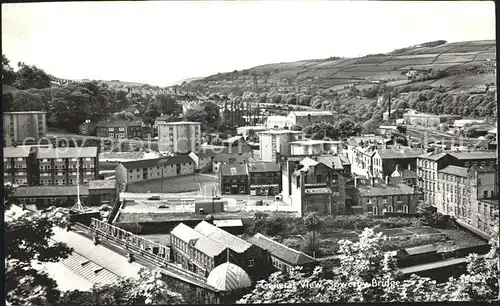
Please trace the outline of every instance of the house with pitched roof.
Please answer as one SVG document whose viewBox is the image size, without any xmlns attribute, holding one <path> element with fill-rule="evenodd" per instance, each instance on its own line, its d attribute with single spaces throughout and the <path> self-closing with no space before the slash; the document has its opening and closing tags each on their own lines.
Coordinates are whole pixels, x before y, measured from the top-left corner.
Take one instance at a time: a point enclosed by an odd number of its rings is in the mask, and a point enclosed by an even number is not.
<svg viewBox="0 0 500 306">
<path fill-rule="evenodd" d="M 194 173 L 195 165 L 191 157 L 187 155 L 177 155 L 179 156 L 166 157 L 151 159 L 146 159 L 124 162 L 120 163 L 115 169 L 115 175 L 117 182 L 123 182 L 128 183 L 137 182 L 154 179 L 159 179 L 163 177 L 171 177 L 179 175 L 191 174 Z"/>
<path fill-rule="evenodd" d="M 335 119 L 334 114 L 330 111 L 323 111 L 318 110 L 314 111 L 292 111 L 288 114 L 287 119 L 291 126 L 295 125 L 303 127 L 317 123 L 324 122 L 333 123 Z"/>
<path fill-rule="evenodd" d="M 250 195 L 276 195 L 280 193 L 281 187 L 281 172 L 280 165 L 276 163 L 272 162 L 252 162 L 248 163 L 249 183 L 249 189 Z"/>
<path fill-rule="evenodd" d="M 315 267 L 318 263 L 317 260 L 302 252 L 290 248 L 259 233 L 247 239 L 248 241 L 264 250 L 268 251 L 268 257 L 270 272 L 280 271 L 287 272 L 296 267 L 302 267 L 304 271 L 309 271 Z"/>
<path fill-rule="evenodd" d="M 219 177 L 219 185 L 221 189 L 221 194 L 249 194 L 249 179 L 248 164 L 224 164 L 220 166 Z"/>
<path fill-rule="evenodd" d="M 371 172 L 373 176 L 384 178 L 392 175 L 396 168 L 403 169 L 416 170 L 417 162 L 417 157 L 425 153 L 424 149 L 407 147 L 400 146 L 398 147 L 394 147 L 387 149 L 382 148 L 376 150 L 372 156 L 372 160 L 370 164 L 371 168 Z"/>
</svg>

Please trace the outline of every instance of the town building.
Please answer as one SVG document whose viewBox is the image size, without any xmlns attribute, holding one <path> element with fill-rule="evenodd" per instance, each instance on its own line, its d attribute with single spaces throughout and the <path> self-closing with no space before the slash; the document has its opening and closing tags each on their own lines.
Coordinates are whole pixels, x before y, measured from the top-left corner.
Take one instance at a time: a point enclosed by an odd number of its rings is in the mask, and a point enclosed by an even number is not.
<svg viewBox="0 0 500 306">
<path fill-rule="evenodd" d="M 413 214 L 417 212 L 417 207 L 421 199 L 422 194 L 415 185 L 413 188 L 405 184 L 400 184 L 393 186 L 388 186 L 381 181 L 374 178 L 357 178 L 355 181 L 355 195 L 353 201 L 355 205 L 362 208 L 362 212 L 365 213 L 375 215 L 382 215 L 386 213 L 396 213 Z"/>
<path fill-rule="evenodd" d="M 367 164 L 368 168 L 366 170 L 373 176 L 384 178 L 391 175 L 397 168 L 404 169 L 416 170 L 417 164 L 417 158 L 421 155 L 425 153 L 424 149 L 397 146 L 389 149 L 377 149 L 372 156 L 372 160 Z"/>
<path fill-rule="evenodd" d="M 268 116 L 266 120 L 266 124 L 265 125 L 267 129 L 278 129 L 291 128 L 293 124 L 293 122 L 292 124 L 287 116 Z"/>
<path fill-rule="evenodd" d="M 3 112 L 3 146 L 5 147 L 17 144 L 32 144 L 37 142 L 46 136 L 47 128 L 46 112 L 36 111 L 24 111 L 20 112 Z"/>
<path fill-rule="evenodd" d="M 237 134 L 244 137 L 246 139 L 253 133 L 255 133 L 267 130 L 267 127 L 265 126 L 243 126 L 237 128 Z"/>
<path fill-rule="evenodd" d="M 113 180 L 93 180 L 89 181 L 88 189 L 89 193 L 88 204 L 90 206 L 99 206 L 103 204 L 113 205 L 117 197 L 117 185 L 116 180 Z"/>
<path fill-rule="evenodd" d="M 37 180 L 40 185 L 76 185 L 78 180 L 80 184 L 86 184 L 91 180 L 97 179 L 99 174 L 99 156 L 97 147 L 64 147 L 62 148 L 39 148 L 36 155 L 38 173 Z M 79 172 L 79 178 L 76 176 Z"/>
<path fill-rule="evenodd" d="M 191 157 L 187 155 L 179 155 L 170 157 L 138 160 L 125 162 L 120 163 L 115 169 L 115 175 L 117 182 L 134 183 L 154 179 L 158 179 L 178 176 L 179 175 L 194 174 L 195 164 Z"/>
<path fill-rule="evenodd" d="M 334 123 L 335 117 L 333 113 L 329 111 L 322 111 L 318 110 L 316 111 L 291 111 L 288 115 L 288 122 L 292 125 L 290 126 L 296 125 L 304 128 L 305 127 L 316 123 L 325 122 L 330 123 Z"/>
<path fill-rule="evenodd" d="M 497 176 L 495 168 L 488 166 L 474 166 L 469 168 L 450 165 L 438 171 L 436 198 L 436 207 L 438 212 L 455 217 L 481 231 L 489 232 L 490 226 L 495 220 L 495 203 L 498 212 L 498 197 Z M 496 226 L 498 226 L 498 219 L 496 219 Z"/>
<path fill-rule="evenodd" d="M 300 141 L 290 142 L 291 152 L 291 156 L 298 155 L 313 155 L 336 154 L 341 154 L 343 150 L 343 141 L 313 140 L 304 140 Z"/>
<path fill-rule="evenodd" d="M 302 140 L 303 136 L 303 131 L 277 130 L 268 130 L 270 131 L 258 132 L 259 137 L 260 157 L 262 161 L 276 162 L 280 160 L 280 156 L 291 156 L 291 142 Z"/>
<path fill-rule="evenodd" d="M 158 125 L 159 149 L 160 152 L 170 152 L 182 154 L 187 154 L 190 152 L 196 152 L 199 150 L 201 143 L 201 123 L 197 122 L 189 122 L 185 121 L 183 122 L 166 122 Z"/>
<path fill-rule="evenodd" d="M 249 189 L 250 195 L 277 195 L 281 190 L 281 170 L 279 164 L 272 162 L 254 162 L 248 163 L 249 183 Z"/>
<path fill-rule="evenodd" d="M 220 166 L 219 177 L 219 181 L 220 189 L 222 194 L 249 194 L 249 177 L 248 166 L 245 164 L 225 164 Z"/>
<path fill-rule="evenodd" d="M 231 154 L 222 153 L 218 154 L 212 158 L 212 172 L 215 173 L 219 173 L 219 168 L 220 170 L 221 165 L 234 164 L 243 164 L 246 162 L 246 158 L 244 156 L 237 154 Z"/>
<path fill-rule="evenodd" d="M 451 152 L 447 153 L 443 152 L 439 153 L 430 152 L 422 155 L 417 158 L 417 175 L 422 179 L 418 181 L 418 185 L 424 193 L 424 200 L 434 206 L 436 202 L 435 198 L 437 189 L 437 177 L 438 171 L 450 165 L 468 168 L 474 166 L 496 166 L 497 162 L 496 152 L 492 151 L 472 151 L 470 152 Z"/>
<path fill-rule="evenodd" d="M 307 156 L 285 158 L 282 168 L 282 178 L 283 200 L 285 203 L 291 206 L 302 216 L 311 211 L 316 211 L 321 214 L 332 214 L 336 215 L 345 213 L 346 197 L 346 178 L 348 175 L 345 171 L 343 162 L 341 157 L 337 155 L 326 155 L 322 156 L 307 157 Z"/>
<path fill-rule="evenodd" d="M 485 122 L 485 120 L 473 119 L 459 119 L 461 120 L 456 120 L 453 122 L 453 126 L 458 128 L 462 128 L 466 125 L 481 124 Z"/>
<path fill-rule="evenodd" d="M 248 239 L 249 242 L 268 252 L 268 265 L 271 269 L 270 273 L 273 273 L 277 271 L 281 271 L 285 273 L 289 272 L 293 268 L 302 267 L 302 272 L 310 271 L 318 265 L 318 261 L 304 253 L 288 247 L 261 234 L 258 233 Z"/>
<path fill-rule="evenodd" d="M 172 116 L 167 114 L 163 114 L 161 115 L 155 119 L 153 126 L 156 129 L 158 129 L 159 125 L 162 125 L 172 121 L 175 118 Z"/>
<path fill-rule="evenodd" d="M 239 145 L 243 143 L 244 139 L 243 140 L 243 136 L 237 135 L 235 136 L 227 138 L 229 139 L 224 139 L 222 142 L 223 146 L 226 147 L 234 147 Z"/>
<path fill-rule="evenodd" d="M 194 162 L 196 172 L 197 171 L 203 172 L 205 173 L 212 172 L 213 168 L 213 162 L 214 158 L 219 154 L 213 150 L 205 149 L 201 149 L 200 151 L 196 152 L 191 152 L 188 154 Z"/>
<path fill-rule="evenodd" d="M 97 123 L 97 136 L 99 137 L 117 139 L 122 139 L 139 138 L 143 137 L 143 127 L 145 126 L 142 120 L 128 120 L 110 119 L 102 120 Z"/>
<path fill-rule="evenodd" d="M 35 156 L 36 154 L 36 149 L 29 146 L 24 146 L 20 147 L 3 147 L 3 155 L 4 183 L 9 182 L 14 185 L 25 185 L 29 186 L 37 184 L 36 175 L 33 164 L 36 160 Z"/>
<path fill-rule="evenodd" d="M 438 115 L 422 113 L 419 113 L 415 111 L 411 111 L 403 114 L 403 119 L 405 120 L 405 124 L 414 125 L 418 125 L 432 127 L 437 127 L 441 123 L 453 120 L 460 119 L 461 117 L 457 115 Z"/>
<path fill-rule="evenodd" d="M 36 205 L 37 209 L 43 209 L 51 206 L 64 207 L 72 207 L 76 202 L 79 193 L 81 203 L 86 205 L 89 194 L 89 186 L 79 186 L 79 191 L 77 190 L 78 186 L 30 186 L 28 187 L 21 187 L 15 188 L 13 192 L 9 197 L 13 202 L 28 205 Z"/>
</svg>

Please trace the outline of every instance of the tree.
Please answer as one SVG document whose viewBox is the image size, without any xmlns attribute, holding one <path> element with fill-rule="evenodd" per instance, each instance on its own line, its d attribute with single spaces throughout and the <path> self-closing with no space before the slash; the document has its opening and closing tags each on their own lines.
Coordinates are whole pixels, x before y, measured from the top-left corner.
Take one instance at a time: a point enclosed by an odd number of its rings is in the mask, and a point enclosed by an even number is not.
<svg viewBox="0 0 500 306">
<path fill-rule="evenodd" d="M 16 75 L 12 68 L 11 66 L 10 68 L 10 62 L 4 54 L 2 54 L 2 84 L 11 85 L 13 85 L 15 81 L 16 77 Z"/>
<path fill-rule="evenodd" d="M 60 211 L 56 209 L 41 213 L 28 213 L 16 218 L 7 221 L 4 225 L 5 234 L 4 241 L 5 263 L 5 285 L 6 301 L 14 305 L 54 305 L 57 301 L 59 297 L 59 291 L 56 282 L 53 280 L 44 272 L 35 268 L 33 263 L 38 265 L 45 262 L 55 262 L 68 257 L 73 250 L 62 243 L 57 243 L 51 244 L 49 239 L 53 234 L 53 226 L 65 226 L 65 220 L 60 217 Z"/>
<path fill-rule="evenodd" d="M 158 94 L 156 97 L 156 101 L 157 109 L 163 114 L 167 114 L 175 116 L 177 116 L 182 113 L 182 107 L 176 100 L 173 96 L 169 95 L 162 94 Z"/>
<path fill-rule="evenodd" d="M 304 225 L 306 229 L 310 232 L 312 232 L 312 254 L 314 258 L 315 256 L 315 239 L 316 231 L 320 228 L 322 224 L 322 220 L 321 220 L 316 212 L 310 212 L 304 219 Z"/>
<path fill-rule="evenodd" d="M 38 89 L 47 88 L 51 86 L 51 80 L 48 74 L 44 70 L 40 69 L 35 66 L 30 66 L 23 63 L 19 64 L 20 69 L 17 71 L 14 86 L 19 89 L 25 89 L 34 88 Z"/>
</svg>

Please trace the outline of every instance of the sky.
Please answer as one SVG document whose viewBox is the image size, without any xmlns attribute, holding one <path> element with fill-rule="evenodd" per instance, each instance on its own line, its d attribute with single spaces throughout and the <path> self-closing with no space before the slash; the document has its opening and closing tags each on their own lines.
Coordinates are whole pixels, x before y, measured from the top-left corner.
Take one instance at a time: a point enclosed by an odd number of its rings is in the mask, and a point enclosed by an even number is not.
<svg viewBox="0 0 500 306">
<path fill-rule="evenodd" d="M 16 70 L 19 61 L 44 69 L 48 73 L 61 78 L 115 80 L 146 83 L 163 87 L 184 79 L 249 68 L 263 64 L 323 58 L 334 56 L 355 57 L 369 54 L 389 52 L 395 49 L 434 40 L 458 41 L 495 39 L 495 7 L 493 1 L 398 2 L 332 1 L 311 1 L 163 1 L 141 2 L 89 2 L 2 4 L 2 50 Z"/>
</svg>

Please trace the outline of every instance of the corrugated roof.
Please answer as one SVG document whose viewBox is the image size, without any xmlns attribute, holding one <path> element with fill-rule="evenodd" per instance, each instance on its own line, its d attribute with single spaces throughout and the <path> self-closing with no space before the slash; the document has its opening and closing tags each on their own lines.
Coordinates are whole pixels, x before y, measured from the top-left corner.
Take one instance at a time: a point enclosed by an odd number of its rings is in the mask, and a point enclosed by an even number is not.
<svg viewBox="0 0 500 306">
<path fill-rule="evenodd" d="M 89 182 L 89 187 L 88 185 L 89 190 L 111 189 L 115 189 L 116 187 L 116 180 L 92 180 L 90 181 Z"/>
<path fill-rule="evenodd" d="M 236 289 L 245 288 L 250 287 L 252 283 L 250 278 L 246 272 L 240 267 L 230 262 L 226 262 L 216 267 L 210 273 L 207 279 L 207 284 L 213 287 L 223 291 L 232 291 Z"/>
<path fill-rule="evenodd" d="M 37 158 L 40 159 L 63 158 L 81 158 L 90 157 L 97 158 L 98 156 L 97 151 L 97 147 L 66 147 L 62 148 L 38 148 Z"/>
<path fill-rule="evenodd" d="M 120 278 L 117 275 L 97 264 L 84 257 L 76 252 L 74 252 L 67 258 L 62 260 L 61 263 L 74 273 L 79 276 L 92 283 L 92 284 L 105 285 L 113 284 L 115 282 Z"/>
<path fill-rule="evenodd" d="M 171 231 L 171 235 L 173 235 L 185 242 L 188 243 L 192 240 L 194 240 L 198 239 L 203 236 L 199 233 L 200 232 L 194 230 L 194 229 L 182 223 L 180 223 Z"/>
<path fill-rule="evenodd" d="M 46 197 L 69 196 L 77 196 L 77 186 L 30 186 L 28 187 L 19 187 L 15 188 L 13 192 L 12 197 L 26 198 L 33 197 Z M 80 186 L 80 196 L 88 196 L 89 192 L 89 187 L 84 185 Z"/>
<path fill-rule="evenodd" d="M 396 159 L 415 158 L 425 153 L 424 149 L 406 147 L 402 148 L 398 148 L 394 147 L 390 149 L 380 149 L 379 148 L 378 153 L 382 159 Z"/>
<path fill-rule="evenodd" d="M 221 165 L 220 169 L 222 176 L 232 176 L 249 175 L 248 170 L 246 165 L 238 164 L 224 164 L 222 165 Z"/>
<path fill-rule="evenodd" d="M 277 163 L 271 162 L 253 162 L 248 164 L 248 171 L 251 172 L 276 172 L 280 171 L 280 167 Z"/>
<path fill-rule="evenodd" d="M 446 167 L 438 171 L 438 172 L 452 175 L 464 177 L 468 177 L 468 170 L 467 168 L 449 165 L 449 166 Z"/>
<path fill-rule="evenodd" d="M 29 155 L 31 151 L 31 147 L 29 146 L 25 146 L 21 147 L 4 147 L 3 150 L 3 154 L 4 158 L 21 158 L 19 157 L 27 158 Z"/>
<path fill-rule="evenodd" d="M 251 247 L 251 244 L 247 242 L 242 239 L 235 236 L 205 221 L 202 221 L 194 228 L 196 231 L 213 240 L 226 247 L 231 249 L 238 253 L 244 253 L 247 249 Z"/>
<path fill-rule="evenodd" d="M 361 196 L 367 197 L 374 196 L 379 196 L 402 195 L 409 195 L 414 194 L 414 190 L 412 187 L 402 184 L 395 186 L 388 186 L 384 185 L 378 186 L 362 186 L 358 187 L 359 192 Z"/>
<path fill-rule="evenodd" d="M 161 158 L 147 159 L 137 160 L 124 162 L 120 163 L 127 169 L 149 168 L 153 167 L 157 167 L 161 165 L 161 164 L 168 165 L 178 164 L 189 163 L 193 162 L 192 158 L 188 155 L 180 155 L 176 156 Z"/>
<path fill-rule="evenodd" d="M 497 159 L 497 156 L 496 151 L 473 151 L 469 152 L 456 152 L 448 153 L 452 156 L 460 160 L 464 160 L 479 159 L 483 160 L 486 159 Z"/>
<path fill-rule="evenodd" d="M 301 265 L 318 262 L 315 259 L 303 253 L 296 250 L 292 249 L 269 238 L 258 233 L 248 239 L 248 241 L 257 246 L 268 251 L 272 255 L 281 259 L 293 265 Z"/>
</svg>

